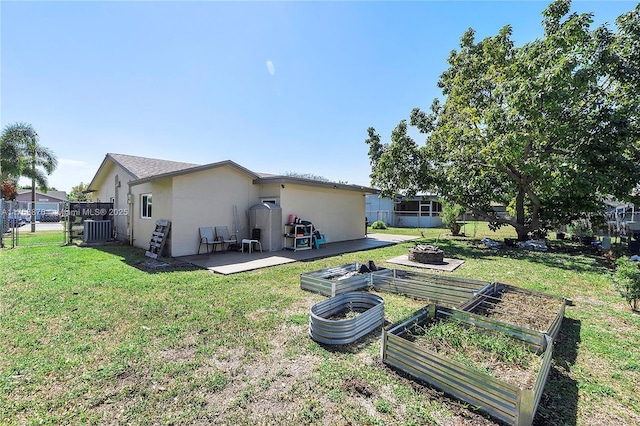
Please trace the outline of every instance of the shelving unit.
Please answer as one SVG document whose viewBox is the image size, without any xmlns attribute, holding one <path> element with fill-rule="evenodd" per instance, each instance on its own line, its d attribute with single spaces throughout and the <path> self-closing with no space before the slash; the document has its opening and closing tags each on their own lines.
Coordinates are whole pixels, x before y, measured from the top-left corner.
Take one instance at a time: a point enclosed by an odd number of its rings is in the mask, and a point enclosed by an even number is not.
<svg viewBox="0 0 640 426">
<path fill-rule="evenodd" d="M 302 250 L 310 250 L 313 246 L 313 225 L 311 224 L 303 225 L 305 224 L 286 224 L 284 227 L 284 239 L 283 248 L 286 249 L 295 251 Z"/>
</svg>

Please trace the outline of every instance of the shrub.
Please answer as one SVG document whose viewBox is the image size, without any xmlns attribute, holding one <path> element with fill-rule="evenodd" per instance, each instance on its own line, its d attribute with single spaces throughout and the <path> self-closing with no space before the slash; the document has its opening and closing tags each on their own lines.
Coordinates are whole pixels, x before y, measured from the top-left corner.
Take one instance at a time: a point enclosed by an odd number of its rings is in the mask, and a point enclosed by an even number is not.
<svg viewBox="0 0 640 426">
<path fill-rule="evenodd" d="M 614 282 L 617 289 L 629 304 L 632 310 L 637 311 L 638 309 L 638 302 L 640 299 L 640 269 L 637 263 L 632 261 L 626 257 L 621 257 L 616 262 L 617 267 L 616 274 L 614 278 Z"/>
<path fill-rule="evenodd" d="M 441 218 L 445 226 L 450 230 L 453 235 L 458 235 L 460 231 L 460 224 L 457 222 L 462 213 L 466 210 L 461 206 L 451 202 L 443 201 L 442 206 Z"/>
<path fill-rule="evenodd" d="M 372 229 L 387 229 L 387 226 L 385 222 L 383 221 L 378 220 L 378 221 L 373 222 L 371 226 Z"/>
<path fill-rule="evenodd" d="M 573 236 L 577 238 L 591 237 L 594 236 L 593 230 L 588 222 L 584 220 L 579 220 L 571 224 L 568 228 L 569 233 Z"/>
</svg>

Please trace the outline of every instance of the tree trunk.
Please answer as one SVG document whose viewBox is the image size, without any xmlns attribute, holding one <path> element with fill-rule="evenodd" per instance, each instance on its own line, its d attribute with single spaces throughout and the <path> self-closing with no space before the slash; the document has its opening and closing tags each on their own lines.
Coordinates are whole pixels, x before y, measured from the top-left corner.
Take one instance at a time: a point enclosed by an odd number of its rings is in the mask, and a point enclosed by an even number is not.
<svg viewBox="0 0 640 426">
<path fill-rule="evenodd" d="M 529 238 L 529 233 L 528 229 L 522 228 L 516 228 L 517 235 L 518 237 L 518 241 L 527 241 Z"/>
<path fill-rule="evenodd" d="M 516 197 L 516 222 L 518 226 L 515 227 L 518 237 L 518 241 L 526 241 L 528 238 L 529 230 L 525 226 L 525 209 L 524 205 L 525 197 L 525 193 L 524 182 L 520 182 L 519 189 L 518 193 Z"/>
<path fill-rule="evenodd" d="M 35 231 L 36 224 L 35 223 L 36 211 L 35 198 L 36 200 L 35 193 L 35 179 L 32 178 L 31 200 L 31 216 L 30 220 L 31 224 L 31 232 L 34 233 Z"/>
</svg>

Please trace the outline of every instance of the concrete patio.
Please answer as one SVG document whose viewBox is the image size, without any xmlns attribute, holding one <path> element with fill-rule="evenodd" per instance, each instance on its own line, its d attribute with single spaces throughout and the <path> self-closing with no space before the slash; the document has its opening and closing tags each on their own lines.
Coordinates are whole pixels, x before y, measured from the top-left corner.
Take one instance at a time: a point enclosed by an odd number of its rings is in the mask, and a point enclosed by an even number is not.
<svg viewBox="0 0 640 426">
<path fill-rule="evenodd" d="M 210 271 L 226 275 L 272 266 L 299 261 L 333 256 L 341 254 L 367 250 L 392 245 L 419 238 L 412 236 L 385 234 L 370 234 L 365 238 L 356 240 L 339 242 L 322 245 L 320 249 L 303 250 L 299 251 L 283 250 L 268 252 L 253 251 L 253 253 L 233 251 L 220 252 L 205 254 L 184 256 L 179 259 Z"/>
</svg>

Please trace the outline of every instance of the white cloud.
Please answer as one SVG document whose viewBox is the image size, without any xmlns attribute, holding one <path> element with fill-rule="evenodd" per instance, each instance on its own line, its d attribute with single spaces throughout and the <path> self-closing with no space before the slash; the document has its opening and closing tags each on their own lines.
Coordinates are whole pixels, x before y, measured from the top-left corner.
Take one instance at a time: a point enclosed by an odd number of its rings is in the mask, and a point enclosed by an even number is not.
<svg viewBox="0 0 640 426">
<path fill-rule="evenodd" d="M 266 64 L 268 72 L 272 75 L 275 75 L 275 67 L 272 61 L 267 59 Z"/>
</svg>

